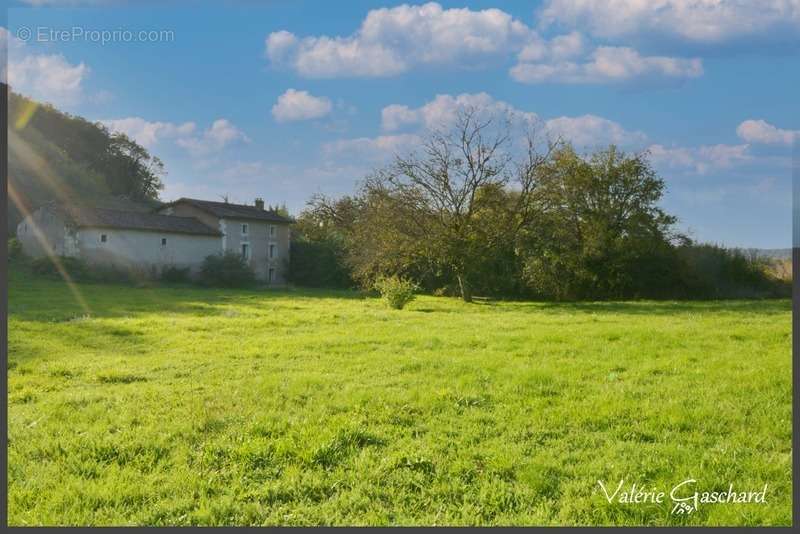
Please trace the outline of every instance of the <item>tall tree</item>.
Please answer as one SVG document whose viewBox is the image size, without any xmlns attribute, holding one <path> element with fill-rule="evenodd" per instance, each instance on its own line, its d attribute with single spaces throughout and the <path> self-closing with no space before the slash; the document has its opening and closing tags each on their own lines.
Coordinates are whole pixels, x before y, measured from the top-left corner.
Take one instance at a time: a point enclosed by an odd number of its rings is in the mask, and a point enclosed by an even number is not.
<svg viewBox="0 0 800 534">
<path fill-rule="evenodd" d="M 557 150 L 552 160 L 538 168 L 538 191 L 532 207 L 535 214 L 525 232 L 526 279 L 538 293 L 559 298 L 638 296 L 649 289 L 643 284 L 658 285 L 670 276 L 669 267 L 673 257 L 671 242 L 682 237 L 671 231 L 676 219 L 657 206 L 663 195 L 665 184 L 652 168 L 645 154 L 627 155 L 613 146 L 595 153 L 589 158 L 580 157 L 570 145 L 563 145 Z M 652 270 L 644 277 L 643 269 Z"/>
<path fill-rule="evenodd" d="M 453 277 L 464 301 L 472 301 L 473 286 L 479 282 L 481 266 L 485 264 L 486 252 L 502 244 L 514 243 L 516 233 L 532 218 L 531 200 L 536 188 L 537 168 L 547 162 L 554 147 L 551 143 L 543 153 L 539 153 L 534 129 L 529 129 L 524 157 L 516 161 L 512 158 L 511 117 L 487 117 L 483 110 L 474 108 L 461 110 L 455 124 L 430 134 L 419 153 L 396 157 L 394 162 L 366 179 L 359 194 L 360 209 L 350 228 L 350 238 L 357 246 L 351 247 L 349 256 L 357 274 L 363 279 L 379 273 L 415 270 L 419 272 Z M 318 203 L 317 209 L 335 214 L 339 206 L 322 201 Z"/>
</svg>

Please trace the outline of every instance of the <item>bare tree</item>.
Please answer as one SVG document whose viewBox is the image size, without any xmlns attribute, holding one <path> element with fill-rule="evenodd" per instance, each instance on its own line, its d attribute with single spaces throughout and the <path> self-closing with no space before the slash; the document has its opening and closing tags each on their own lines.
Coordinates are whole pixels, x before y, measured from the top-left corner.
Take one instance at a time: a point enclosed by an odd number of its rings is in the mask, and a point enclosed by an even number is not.
<svg viewBox="0 0 800 534">
<path fill-rule="evenodd" d="M 483 247 L 498 239 L 514 239 L 514 234 L 530 220 L 532 199 L 536 191 L 538 169 L 548 160 L 555 144 L 549 142 L 545 153 L 539 153 L 535 128 L 528 128 L 523 158 L 515 163 L 512 155 L 511 118 L 486 117 L 480 109 L 471 108 L 460 111 L 454 127 L 433 132 L 424 143 L 420 155 L 397 156 L 393 164 L 367 181 L 366 189 L 380 192 L 394 200 L 395 205 L 416 228 L 416 233 L 425 242 L 418 242 L 419 249 L 427 251 L 432 261 L 451 270 L 457 280 L 462 298 L 468 302 L 472 300 L 472 265 L 476 247 Z M 479 227 L 479 213 L 489 197 L 483 191 L 513 191 L 513 200 L 503 211 L 504 223 L 489 237 Z M 482 239 L 475 240 L 477 234 L 482 234 Z"/>
</svg>

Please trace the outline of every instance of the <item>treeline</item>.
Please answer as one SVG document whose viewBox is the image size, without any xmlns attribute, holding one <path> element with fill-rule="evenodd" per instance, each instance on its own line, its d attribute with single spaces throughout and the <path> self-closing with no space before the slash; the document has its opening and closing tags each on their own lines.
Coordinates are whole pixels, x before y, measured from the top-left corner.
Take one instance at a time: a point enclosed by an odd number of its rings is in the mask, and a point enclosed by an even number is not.
<svg viewBox="0 0 800 534">
<path fill-rule="evenodd" d="M 134 200 L 146 203 L 157 200 L 165 172 L 161 161 L 135 142 L 123 134 L 109 132 L 103 125 L 61 112 L 53 107 L 11 92 L 9 96 L 8 147 L 8 213 L 9 235 L 13 235 L 26 210 L 35 210 L 44 203 L 54 200 L 65 202 L 90 202 L 97 205 L 113 201 L 114 197 L 122 195 Z"/>
<path fill-rule="evenodd" d="M 769 260 L 712 245 L 699 245 L 674 230 L 676 218 L 658 207 L 666 186 L 650 164 L 647 154 L 625 154 L 613 146 L 581 157 L 567 142 L 555 141 L 540 142 L 533 130 L 515 137 L 508 122 L 482 117 L 479 110 L 466 110 L 453 128 L 431 134 L 418 154 L 396 157 L 394 162 L 365 179 L 355 194 L 338 198 L 315 197 L 297 219 L 292 246 L 290 272 L 294 284 L 325 287 L 371 287 L 380 277 L 396 275 L 412 279 L 432 293 L 458 295 L 468 302 L 475 295 L 563 300 L 653 298 L 721 298 L 789 296 L 790 284 L 769 272 Z"/>
</svg>

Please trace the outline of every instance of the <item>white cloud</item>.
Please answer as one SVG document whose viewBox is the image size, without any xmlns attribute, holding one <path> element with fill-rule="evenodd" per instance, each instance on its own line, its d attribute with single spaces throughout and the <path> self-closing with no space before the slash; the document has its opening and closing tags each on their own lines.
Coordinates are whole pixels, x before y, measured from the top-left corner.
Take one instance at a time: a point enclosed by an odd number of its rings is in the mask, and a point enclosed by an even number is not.
<svg viewBox="0 0 800 534">
<path fill-rule="evenodd" d="M 703 74 L 702 61 L 698 58 L 687 58 L 642 54 L 630 47 L 608 46 L 594 47 L 581 32 L 574 31 L 545 40 L 533 29 L 500 9 L 472 10 L 465 8 L 444 9 L 437 2 L 414 6 L 406 5 L 369 11 L 358 30 L 349 36 L 315 36 L 299 37 L 285 30 L 272 33 L 266 38 L 266 55 L 274 65 L 286 65 L 302 76 L 314 78 L 395 76 L 420 66 L 446 65 L 472 69 L 517 55 L 517 64 L 509 71 L 513 79 L 525 83 L 555 82 L 564 83 L 600 83 L 625 82 L 641 77 L 660 80 L 671 80 L 697 77 Z"/>
<path fill-rule="evenodd" d="M 376 77 L 398 75 L 417 65 L 439 65 L 463 61 L 472 63 L 518 50 L 532 34 L 531 29 L 507 13 L 498 9 L 475 11 L 465 8 L 443 9 L 441 5 L 432 2 L 423 5 L 411 6 L 406 4 L 396 7 L 371 10 L 355 33 L 345 37 L 314 36 L 299 38 L 287 31 L 271 33 L 266 40 L 266 55 L 274 63 L 287 65 L 304 77 L 323 78 L 347 76 Z"/>
<path fill-rule="evenodd" d="M 344 159 L 353 158 L 372 163 L 382 163 L 387 161 L 395 155 L 407 152 L 420 145 L 422 139 L 416 134 L 400 134 L 398 135 L 386 135 L 373 138 L 364 137 L 351 139 L 344 139 L 324 144 L 322 148 L 323 155 L 329 159 Z"/>
<path fill-rule="evenodd" d="M 202 156 L 217 152 L 230 145 L 237 142 L 250 142 L 249 138 L 240 130 L 227 119 L 218 119 L 213 122 L 211 126 L 198 136 L 181 138 L 177 139 L 177 144 L 190 152 L 193 156 Z"/>
<path fill-rule="evenodd" d="M 24 42 L 11 35 L 6 28 L 0 27 L 0 47 L 4 61 L 0 78 L 9 84 L 13 90 L 40 101 L 45 101 L 57 106 L 67 106 L 74 105 L 84 97 L 83 81 L 91 70 L 82 62 L 73 65 L 61 54 L 35 54 L 30 52 Z"/>
<path fill-rule="evenodd" d="M 329 98 L 322 97 L 316 97 L 305 91 L 299 91 L 290 88 L 283 94 L 279 96 L 277 102 L 272 108 L 272 115 L 279 122 L 293 121 L 315 119 L 323 117 L 329 114 L 332 108 L 332 104 Z"/>
<path fill-rule="evenodd" d="M 519 56 L 521 62 L 511 68 L 510 73 L 514 80 L 524 83 L 560 82 L 565 83 L 609 83 L 626 82 L 636 78 L 667 79 L 680 79 L 697 77 L 703 74 L 702 60 L 695 58 L 678 58 L 662 56 L 642 56 L 634 49 L 627 47 L 611 47 L 603 46 L 594 50 L 585 62 L 559 61 L 529 62 L 536 57 L 547 59 L 548 51 L 538 52 L 532 49 L 524 49 Z"/>
<path fill-rule="evenodd" d="M 738 136 L 743 140 L 750 143 L 789 145 L 796 139 L 800 140 L 800 130 L 792 130 L 782 129 L 772 125 L 763 120 L 751 120 L 744 121 L 738 126 L 736 131 Z"/>
<path fill-rule="evenodd" d="M 585 0 L 548 0 L 540 12 L 539 19 L 543 25 L 558 23 L 564 26 L 583 29 L 594 36 L 602 38 L 616 38 L 634 36 L 651 37 L 655 35 L 664 35 L 699 43 L 715 43 L 758 35 L 768 37 L 781 33 L 796 32 L 800 27 L 800 0 L 607 0 L 603 1 Z"/>
<path fill-rule="evenodd" d="M 568 60 L 582 55 L 587 44 L 585 38 L 578 32 L 570 32 L 572 33 L 557 36 L 548 42 L 542 38 L 537 34 L 532 35 L 529 40 L 519 53 L 517 57 L 518 61 L 523 62 L 538 62 L 545 61 L 552 62 Z"/>
<path fill-rule="evenodd" d="M 289 31 L 282 30 L 280 31 L 271 33 L 266 40 L 266 50 L 267 56 L 272 62 L 279 63 L 283 61 L 288 56 L 297 45 L 298 41 L 297 37 Z"/>
<path fill-rule="evenodd" d="M 89 72 L 89 68 L 82 62 L 76 65 L 70 64 L 61 53 L 51 55 L 29 55 L 19 60 L 10 59 L 8 66 L 8 73 L 9 85 L 16 91 L 38 100 L 49 102 L 57 106 L 62 105 L 72 105 L 79 101 L 83 93 L 82 83 L 84 78 Z"/>
<path fill-rule="evenodd" d="M 559 117 L 541 122 L 536 112 L 521 110 L 504 101 L 494 99 L 491 95 L 483 92 L 475 94 L 462 94 L 455 96 L 446 94 L 438 95 L 432 100 L 417 108 L 395 104 L 382 108 L 382 129 L 386 131 L 395 131 L 408 127 L 422 127 L 428 129 L 435 129 L 453 124 L 460 109 L 472 108 L 489 116 L 508 115 L 525 125 L 542 126 L 541 130 L 552 138 L 560 137 L 579 146 L 598 146 L 612 143 L 622 145 L 640 145 L 646 141 L 646 136 L 643 132 L 625 130 L 620 124 L 604 118 L 593 115 L 586 115 L 575 117 Z"/>
<path fill-rule="evenodd" d="M 578 146 L 596 146 L 612 144 L 628 146 L 644 143 L 648 137 L 643 133 L 638 131 L 627 131 L 619 123 L 594 115 L 589 114 L 577 117 L 559 117 L 545 121 L 546 131 L 553 137 L 560 137 Z"/>
<path fill-rule="evenodd" d="M 693 147 L 667 147 L 655 143 L 648 148 L 652 160 L 655 165 L 666 168 L 695 172 L 699 174 L 706 174 L 710 171 L 729 168 L 752 160 L 752 156 L 748 153 L 749 145 L 745 144 L 737 145 L 726 145 L 722 144 Z"/>
<path fill-rule="evenodd" d="M 196 126 L 194 122 L 186 122 L 181 124 L 177 124 L 169 122 L 153 121 L 148 121 L 139 117 L 128 117 L 120 119 L 108 119 L 98 121 L 112 131 L 124 133 L 130 138 L 134 140 L 145 148 L 151 148 L 162 139 L 188 137 L 194 132 Z"/>
<path fill-rule="evenodd" d="M 538 118 L 535 113 L 521 111 L 506 102 L 495 99 L 485 92 L 471 94 L 466 93 L 455 96 L 444 94 L 438 95 L 431 101 L 418 108 L 412 108 L 402 105 L 391 105 L 382 109 L 382 129 L 389 131 L 397 130 L 410 125 L 421 125 L 429 129 L 434 129 L 455 123 L 459 110 L 472 108 L 484 113 L 495 116 L 507 114 L 529 123 L 535 122 Z"/>
</svg>

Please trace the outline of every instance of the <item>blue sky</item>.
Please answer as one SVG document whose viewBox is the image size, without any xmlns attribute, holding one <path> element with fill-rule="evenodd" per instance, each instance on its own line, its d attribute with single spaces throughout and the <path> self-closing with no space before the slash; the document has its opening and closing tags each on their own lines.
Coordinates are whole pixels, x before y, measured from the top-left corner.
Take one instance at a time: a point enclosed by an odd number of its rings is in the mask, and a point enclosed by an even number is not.
<svg viewBox="0 0 800 534">
<path fill-rule="evenodd" d="M 616 7 L 573 0 L 432 3 L 252 1 L 207 3 L 130 3 L 110 0 L 30 0 L 8 10 L 8 80 L 14 89 L 133 136 L 166 163 L 164 199 L 190 196 L 213 199 L 225 194 L 242 203 L 261 195 L 270 203 L 285 203 L 296 214 L 313 193 L 340 194 L 352 192 L 358 179 L 399 151 L 411 149 L 428 128 L 448 121 L 458 106 L 478 105 L 534 119 L 543 131 L 569 139 L 582 151 L 613 142 L 630 151 L 647 150 L 668 188 L 663 204 L 696 239 L 749 247 L 789 247 L 791 240 L 791 144 L 800 138 L 800 0 L 766 0 L 762 2 L 675 0 L 617 2 Z M 119 31 L 171 31 L 166 37 L 122 38 Z M 53 39 L 50 30 L 65 30 L 70 37 Z M 119 33 L 102 44 L 102 31 Z"/>
</svg>

